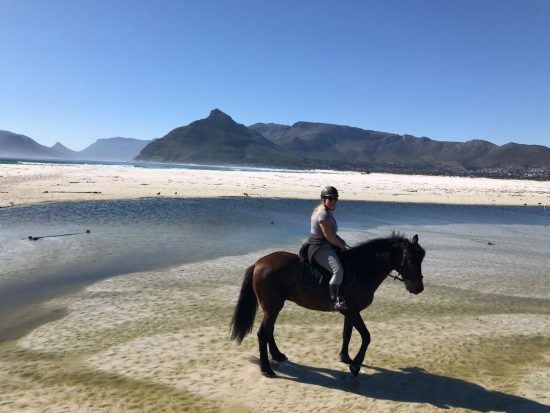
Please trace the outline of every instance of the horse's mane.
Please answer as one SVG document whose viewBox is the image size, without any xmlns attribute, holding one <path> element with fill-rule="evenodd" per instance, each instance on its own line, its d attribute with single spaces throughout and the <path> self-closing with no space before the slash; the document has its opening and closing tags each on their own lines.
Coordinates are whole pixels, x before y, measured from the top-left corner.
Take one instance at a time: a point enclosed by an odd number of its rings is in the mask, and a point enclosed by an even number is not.
<svg viewBox="0 0 550 413">
<path fill-rule="evenodd" d="M 347 252 L 351 257 L 358 256 L 356 255 L 364 256 L 373 253 L 387 252 L 394 245 L 398 243 L 408 241 L 406 237 L 401 232 L 392 231 L 390 234 L 384 237 L 377 238 L 365 241 L 354 246 L 350 248 Z"/>
</svg>

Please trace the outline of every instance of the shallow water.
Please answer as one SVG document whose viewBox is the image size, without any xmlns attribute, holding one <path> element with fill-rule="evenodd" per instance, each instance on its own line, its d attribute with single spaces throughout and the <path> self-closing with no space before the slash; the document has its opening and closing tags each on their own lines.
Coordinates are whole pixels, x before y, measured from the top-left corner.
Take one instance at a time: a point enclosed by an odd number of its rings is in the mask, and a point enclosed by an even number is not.
<svg viewBox="0 0 550 413">
<path fill-rule="evenodd" d="M 183 262 L 189 262 L 222 255 L 234 255 L 267 245 L 274 239 L 279 239 L 299 234 L 292 222 L 281 216 L 282 211 L 259 207 L 253 202 L 245 203 L 233 200 L 165 200 L 154 200 L 68 203 L 55 203 L 29 207 L 13 208 L 0 215 L 0 223 L 3 229 L 0 240 L 2 247 L 0 254 L 3 269 L 0 273 L 0 287 L 7 288 L 22 284 L 32 283 L 42 279 L 70 281 L 75 278 L 98 277 L 167 266 Z M 37 241 L 28 241 L 27 235 L 48 236 L 70 233 L 83 232 L 89 229 L 91 233 L 64 237 L 43 238 Z"/>
<path fill-rule="evenodd" d="M 0 312 L 3 321 L 0 330 L 7 331 L 22 323 L 29 314 L 41 313 L 34 307 L 49 298 L 68 292 L 110 276 L 229 256 L 236 256 L 278 245 L 290 251 L 297 251 L 309 231 L 309 215 L 316 202 L 302 200 L 220 198 L 216 199 L 155 199 L 97 202 L 54 203 L 12 208 L 0 211 Z M 541 207 L 491 207 L 365 202 L 342 202 L 336 212 L 341 235 L 351 244 L 395 231 L 402 231 L 408 236 L 418 233 L 427 255 L 423 268 L 427 284 L 431 281 L 459 288 L 530 297 L 549 298 L 550 251 L 550 212 Z M 88 229 L 91 233 L 29 241 L 26 236 L 46 236 L 84 232 Z M 29 305 L 29 312 L 20 312 Z"/>
</svg>

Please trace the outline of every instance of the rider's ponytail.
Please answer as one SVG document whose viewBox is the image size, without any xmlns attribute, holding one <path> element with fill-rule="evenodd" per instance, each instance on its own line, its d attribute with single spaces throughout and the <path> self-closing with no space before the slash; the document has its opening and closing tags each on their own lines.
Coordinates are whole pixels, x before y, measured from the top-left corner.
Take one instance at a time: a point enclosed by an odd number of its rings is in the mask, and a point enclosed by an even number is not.
<svg viewBox="0 0 550 413">
<path fill-rule="evenodd" d="M 313 216 L 317 213 L 320 208 L 324 208 L 324 204 L 322 203 L 319 204 L 319 205 L 315 207 L 311 215 L 311 218 L 313 218 Z"/>
</svg>

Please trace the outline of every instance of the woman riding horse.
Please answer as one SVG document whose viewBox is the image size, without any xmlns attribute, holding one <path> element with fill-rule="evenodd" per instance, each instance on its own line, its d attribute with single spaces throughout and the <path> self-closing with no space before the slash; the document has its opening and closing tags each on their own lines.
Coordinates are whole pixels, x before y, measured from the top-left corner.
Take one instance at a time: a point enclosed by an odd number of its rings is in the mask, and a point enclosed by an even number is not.
<svg viewBox="0 0 550 413">
<path fill-rule="evenodd" d="M 417 234 L 410 240 L 399 234 L 393 234 L 387 237 L 371 240 L 344 251 L 342 255 L 347 267 L 353 268 L 356 275 L 353 283 L 345 288 L 342 293 L 346 300 L 347 310 L 340 311 L 344 316 L 343 341 L 339 359 L 348 365 L 353 376 L 358 374 L 370 341 L 370 334 L 359 313 L 371 303 L 376 290 L 392 270 L 396 270 L 403 278 L 395 277 L 403 282 L 410 293 L 418 294 L 424 290 L 421 264 L 426 251 L 419 245 Z M 282 362 L 288 359 L 278 348 L 274 338 L 274 326 L 279 313 L 283 307 L 285 300 L 293 301 L 298 305 L 309 309 L 321 311 L 330 311 L 329 295 L 326 290 L 311 290 L 303 286 L 300 281 L 300 264 L 298 254 L 278 251 L 261 258 L 246 270 L 238 300 L 231 323 L 231 338 L 239 343 L 252 329 L 257 308 L 259 302 L 263 310 L 263 319 L 257 334 L 260 354 L 260 371 L 267 377 L 275 377 L 268 358 L 268 347 L 274 361 Z M 353 360 L 349 357 L 348 347 L 353 327 L 360 333 L 362 341 L 359 351 Z"/>
<path fill-rule="evenodd" d="M 346 245 L 345 241 L 336 234 L 338 230 L 338 226 L 333 215 L 339 196 L 337 189 L 331 186 L 327 186 L 322 190 L 321 195 L 322 203 L 315 208 L 311 216 L 311 233 L 307 243 L 309 244 L 308 257 L 310 262 L 314 260 L 333 275 L 329 282 L 329 289 L 332 311 L 341 311 L 347 309 L 345 301 L 339 294 L 339 289 L 344 277 L 344 270 L 335 248 L 337 248 L 344 252 Z"/>
</svg>

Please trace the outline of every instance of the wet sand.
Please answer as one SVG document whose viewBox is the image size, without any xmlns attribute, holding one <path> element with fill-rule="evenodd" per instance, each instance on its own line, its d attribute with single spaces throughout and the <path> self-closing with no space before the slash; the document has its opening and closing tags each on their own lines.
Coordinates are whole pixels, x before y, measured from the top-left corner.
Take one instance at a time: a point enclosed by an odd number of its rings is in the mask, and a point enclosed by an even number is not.
<svg viewBox="0 0 550 413">
<path fill-rule="evenodd" d="M 354 379 L 337 357 L 341 341 L 342 319 L 340 315 L 307 311 L 287 302 L 277 323 L 276 336 L 280 348 L 291 360 L 273 366 L 280 378 L 268 379 L 260 375 L 257 363 L 257 341 L 254 333 L 246 337 L 241 346 L 228 342 L 228 325 L 240 286 L 244 268 L 269 250 L 234 257 L 227 257 L 175 267 L 167 271 L 134 273 L 101 281 L 74 295 L 53 300 L 47 305 L 68 308 L 68 314 L 61 319 L 42 325 L 22 339 L 2 345 L 0 411 L 241 411 L 268 412 L 291 411 L 444 411 L 488 411 L 541 412 L 550 410 L 550 309 L 547 299 L 534 292 L 525 297 L 508 296 L 504 286 L 491 292 L 475 292 L 445 285 L 445 280 L 434 277 L 426 283 L 426 292 L 417 296 L 407 293 L 400 283 L 388 279 L 377 293 L 374 304 L 363 313 L 373 338 L 360 376 Z M 359 347 L 357 333 L 352 336 L 351 353 Z"/>
<path fill-rule="evenodd" d="M 145 197 L 207 197 L 236 196 L 317 199 L 321 188 L 327 185 L 334 185 L 340 190 L 342 199 L 399 202 L 412 202 L 450 204 L 509 205 L 550 205 L 550 181 L 504 180 L 496 179 L 392 174 L 321 171 L 314 173 L 286 172 L 260 172 L 169 169 L 149 169 L 126 166 L 94 165 L 14 165 L 0 164 L 0 207 L 56 201 L 102 200 L 115 199 L 133 199 Z"/>
</svg>

